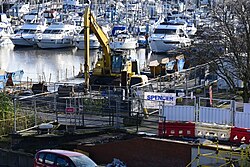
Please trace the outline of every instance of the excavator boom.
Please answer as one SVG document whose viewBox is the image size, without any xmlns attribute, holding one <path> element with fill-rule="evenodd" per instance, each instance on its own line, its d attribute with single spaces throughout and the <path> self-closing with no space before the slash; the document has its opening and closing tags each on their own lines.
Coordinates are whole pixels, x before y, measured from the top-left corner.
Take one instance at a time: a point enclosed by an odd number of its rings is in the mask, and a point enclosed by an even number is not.
<svg viewBox="0 0 250 167">
<path fill-rule="evenodd" d="M 103 68 L 104 68 L 102 72 L 105 74 L 110 74 L 111 72 L 111 51 L 109 45 L 109 40 L 108 38 L 101 28 L 97 23 L 96 20 L 92 14 L 89 7 L 88 6 L 85 10 L 84 17 L 84 36 L 85 54 L 85 62 L 84 66 L 85 76 L 85 84 L 88 89 L 89 85 L 89 66 L 90 62 L 89 61 L 90 57 L 89 44 L 89 38 L 90 30 L 93 31 L 96 36 L 102 47 L 103 53 Z"/>
</svg>

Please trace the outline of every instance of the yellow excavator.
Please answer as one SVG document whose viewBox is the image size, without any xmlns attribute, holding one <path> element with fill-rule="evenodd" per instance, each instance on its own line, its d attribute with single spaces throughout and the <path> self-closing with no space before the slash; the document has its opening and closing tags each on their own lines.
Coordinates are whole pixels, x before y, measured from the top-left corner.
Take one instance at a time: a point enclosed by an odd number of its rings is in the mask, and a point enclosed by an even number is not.
<svg viewBox="0 0 250 167">
<path fill-rule="evenodd" d="M 85 56 L 84 71 L 85 81 L 85 85 L 88 90 L 90 85 L 106 85 L 127 86 L 131 86 L 130 83 L 136 84 L 141 83 L 146 83 L 147 79 L 145 76 L 139 75 L 139 72 L 137 62 L 129 60 L 123 51 L 116 52 L 112 52 L 109 45 L 109 39 L 98 24 L 95 18 L 91 12 L 89 7 L 86 7 L 84 15 L 84 34 Z M 90 43 L 89 44 L 90 29 L 95 34 L 102 47 L 103 55 L 101 58 L 99 58 L 93 69 L 91 76 L 89 67 L 90 63 L 90 51 L 89 47 Z"/>
</svg>

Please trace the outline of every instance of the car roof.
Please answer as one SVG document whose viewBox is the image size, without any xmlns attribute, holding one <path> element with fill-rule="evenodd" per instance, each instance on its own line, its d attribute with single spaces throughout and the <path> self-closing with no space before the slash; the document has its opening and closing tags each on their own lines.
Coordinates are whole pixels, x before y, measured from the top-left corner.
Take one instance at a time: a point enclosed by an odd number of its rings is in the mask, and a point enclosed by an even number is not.
<svg viewBox="0 0 250 167">
<path fill-rule="evenodd" d="M 77 152 L 65 150 L 55 149 L 44 149 L 42 150 L 41 150 L 37 153 L 45 153 L 43 152 L 50 153 L 54 153 L 67 156 L 84 156 L 86 155 Z"/>
</svg>

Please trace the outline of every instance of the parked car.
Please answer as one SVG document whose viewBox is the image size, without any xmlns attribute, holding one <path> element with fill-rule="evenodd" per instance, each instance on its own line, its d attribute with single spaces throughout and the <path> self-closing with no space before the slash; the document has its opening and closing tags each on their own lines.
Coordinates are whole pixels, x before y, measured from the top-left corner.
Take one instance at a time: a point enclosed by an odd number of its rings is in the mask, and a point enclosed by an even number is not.
<svg viewBox="0 0 250 167">
<path fill-rule="evenodd" d="M 87 156 L 81 153 L 77 152 L 64 150 L 56 149 L 45 149 L 38 151 L 35 156 L 34 163 L 34 167 L 97 167 L 96 163 Z"/>
</svg>

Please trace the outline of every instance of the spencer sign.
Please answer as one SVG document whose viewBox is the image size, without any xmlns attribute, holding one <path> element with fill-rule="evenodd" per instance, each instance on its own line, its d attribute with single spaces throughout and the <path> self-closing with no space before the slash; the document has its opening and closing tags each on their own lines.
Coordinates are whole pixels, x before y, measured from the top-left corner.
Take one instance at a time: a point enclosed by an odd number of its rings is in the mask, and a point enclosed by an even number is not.
<svg viewBox="0 0 250 167">
<path fill-rule="evenodd" d="M 159 109 L 159 106 L 163 105 L 163 101 L 164 103 L 164 105 L 176 105 L 176 93 L 167 93 L 151 92 L 144 92 L 144 106 L 147 108 L 155 109 Z"/>
<path fill-rule="evenodd" d="M 163 101 L 174 101 L 175 99 L 174 100 L 175 97 L 167 95 L 147 95 L 147 100 Z"/>
</svg>

